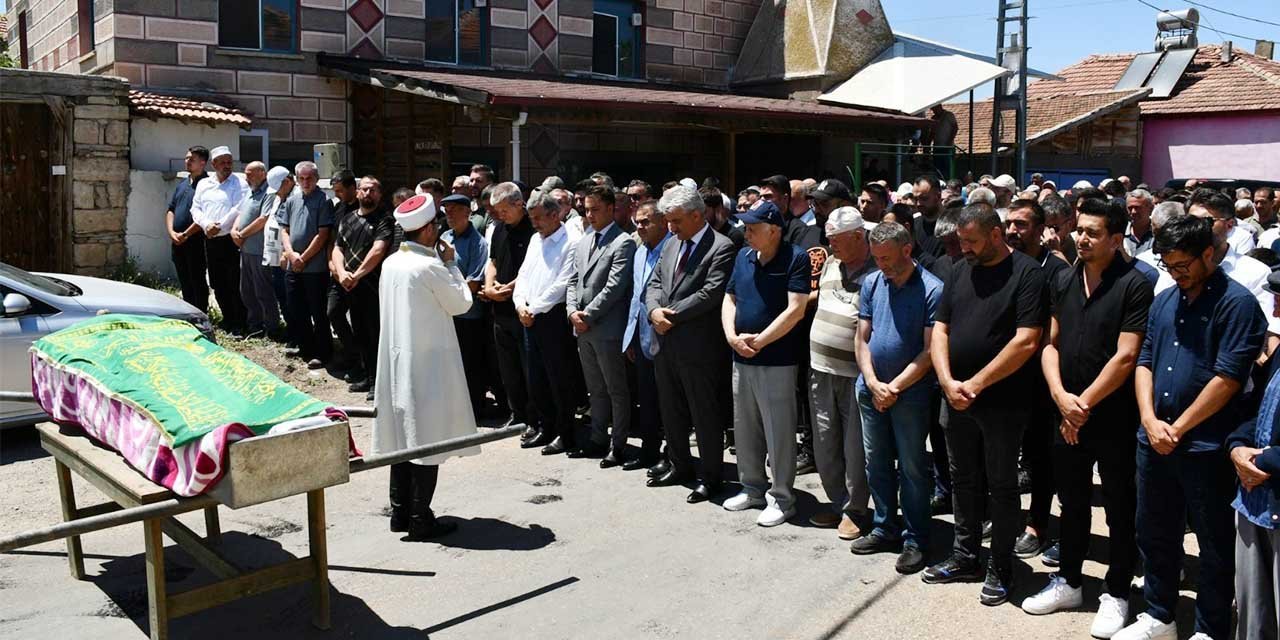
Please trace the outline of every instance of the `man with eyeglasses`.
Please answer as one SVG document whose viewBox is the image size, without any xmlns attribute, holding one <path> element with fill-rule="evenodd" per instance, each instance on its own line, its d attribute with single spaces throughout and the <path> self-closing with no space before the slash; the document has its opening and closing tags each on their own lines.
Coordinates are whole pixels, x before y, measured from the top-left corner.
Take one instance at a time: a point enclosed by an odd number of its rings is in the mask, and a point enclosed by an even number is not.
<svg viewBox="0 0 1280 640">
<path fill-rule="evenodd" d="M 1140 417 L 1137 462 L 1137 542 L 1143 558 L 1146 609 L 1135 622 L 1112 636 L 1116 640 L 1172 638 L 1177 634 L 1175 615 L 1183 553 L 1183 527 L 1189 522 L 1200 547 L 1200 567 L 1195 610 L 1195 637 L 1231 638 L 1233 582 L 1233 532 L 1231 502 L 1236 482 L 1223 442 L 1246 415 L 1240 392 L 1262 347 L 1267 322 L 1250 292 L 1219 268 L 1225 230 L 1218 222 L 1208 223 L 1199 216 L 1182 216 L 1170 220 L 1156 233 L 1155 250 L 1177 287 L 1158 294 L 1150 310 L 1147 330 L 1137 363 L 1135 387 Z M 1232 216 L 1231 202 L 1227 200 L 1226 215 Z"/>
</svg>

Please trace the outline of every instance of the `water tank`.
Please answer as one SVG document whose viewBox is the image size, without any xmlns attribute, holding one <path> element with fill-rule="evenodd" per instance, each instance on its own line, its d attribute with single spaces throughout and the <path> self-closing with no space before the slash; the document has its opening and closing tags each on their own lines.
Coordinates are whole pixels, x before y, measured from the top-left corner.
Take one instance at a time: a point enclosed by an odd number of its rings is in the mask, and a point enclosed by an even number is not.
<svg viewBox="0 0 1280 640">
<path fill-rule="evenodd" d="M 1156 22 L 1158 31 L 1164 32 L 1167 31 L 1190 30 L 1194 32 L 1197 28 L 1199 19 L 1198 12 L 1194 7 L 1175 11 L 1163 11 L 1158 13 Z"/>
</svg>

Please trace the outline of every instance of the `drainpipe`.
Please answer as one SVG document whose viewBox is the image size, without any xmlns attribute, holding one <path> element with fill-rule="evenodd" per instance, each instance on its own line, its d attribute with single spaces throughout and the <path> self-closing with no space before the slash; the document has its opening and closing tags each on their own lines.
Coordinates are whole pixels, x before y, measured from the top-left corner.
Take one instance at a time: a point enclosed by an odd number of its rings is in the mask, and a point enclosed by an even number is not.
<svg viewBox="0 0 1280 640">
<path fill-rule="evenodd" d="M 516 181 L 521 180 L 520 141 L 520 135 L 521 127 L 527 122 L 528 112 L 521 111 L 518 117 L 512 121 L 511 146 L 512 144 L 512 167 L 511 180 Z"/>
</svg>

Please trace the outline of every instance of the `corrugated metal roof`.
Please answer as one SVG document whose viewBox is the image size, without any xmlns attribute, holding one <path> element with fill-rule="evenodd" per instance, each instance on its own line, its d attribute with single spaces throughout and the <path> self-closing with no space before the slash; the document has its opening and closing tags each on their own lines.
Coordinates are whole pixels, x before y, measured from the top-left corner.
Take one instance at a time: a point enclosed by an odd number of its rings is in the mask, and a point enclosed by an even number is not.
<svg viewBox="0 0 1280 640">
<path fill-rule="evenodd" d="M 131 110 L 135 113 L 148 116 L 163 117 L 211 123 L 230 123 L 246 129 L 252 124 L 252 120 L 238 109 L 188 97 L 166 95 L 135 90 L 130 90 L 129 95 Z"/>
</svg>

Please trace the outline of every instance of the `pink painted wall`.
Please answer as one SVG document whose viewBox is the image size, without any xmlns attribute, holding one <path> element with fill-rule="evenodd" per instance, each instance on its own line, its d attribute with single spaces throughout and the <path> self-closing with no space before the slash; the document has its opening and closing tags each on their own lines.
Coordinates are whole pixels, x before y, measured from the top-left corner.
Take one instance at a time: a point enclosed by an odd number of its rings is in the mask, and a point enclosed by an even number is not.
<svg viewBox="0 0 1280 640">
<path fill-rule="evenodd" d="M 1174 178 L 1216 178 L 1280 180 L 1280 112 L 1253 115 L 1213 116 L 1143 119 L 1143 181 L 1155 186 Z"/>
</svg>

